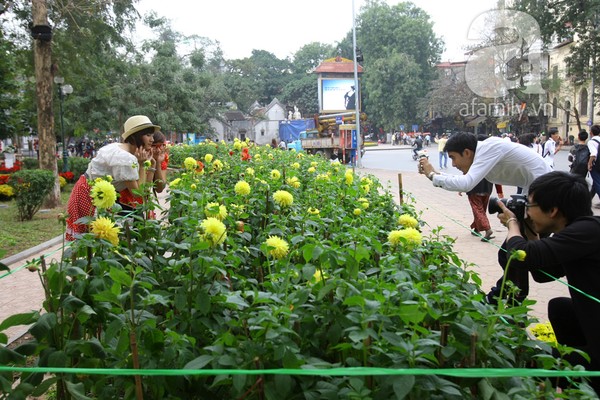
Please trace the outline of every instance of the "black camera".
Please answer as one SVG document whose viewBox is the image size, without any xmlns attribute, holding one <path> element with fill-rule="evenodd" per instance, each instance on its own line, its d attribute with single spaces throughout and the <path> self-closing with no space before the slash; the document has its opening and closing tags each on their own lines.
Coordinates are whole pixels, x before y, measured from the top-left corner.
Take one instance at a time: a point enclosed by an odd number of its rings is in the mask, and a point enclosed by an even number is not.
<svg viewBox="0 0 600 400">
<path fill-rule="evenodd" d="M 518 221 L 523 221 L 526 215 L 526 211 L 527 197 L 521 194 L 510 195 L 510 198 L 499 199 L 494 197 L 489 199 L 488 209 L 488 213 L 492 214 L 497 213 L 501 213 L 502 211 L 498 205 L 499 201 L 503 203 L 510 211 L 514 213 Z"/>
</svg>

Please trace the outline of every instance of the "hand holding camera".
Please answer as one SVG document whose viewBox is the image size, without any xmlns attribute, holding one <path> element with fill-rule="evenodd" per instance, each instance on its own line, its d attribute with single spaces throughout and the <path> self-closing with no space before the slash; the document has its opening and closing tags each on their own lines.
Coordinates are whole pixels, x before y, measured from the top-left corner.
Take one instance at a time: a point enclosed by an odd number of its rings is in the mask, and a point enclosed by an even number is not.
<svg viewBox="0 0 600 400">
<path fill-rule="evenodd" d="M 428 157 L 426 152 L 418 152 L 418 172 L 427 176 L 432 172 L 435 172 L 433 167 L 430 162 L 429 163 Z"/>
<path fill-rule="evenodd" d="M 503 225 L 506 225 L 511 218 L 515 219 L 516 221 L 520 223 L 525 220 L 526 214 L 526 208 L 527 200 L 526 196 L 520 194 L 510 195 L 510 198 L 499 199 L 494 197 L 490 199 L 488 206 L 488 211 L 490 214 L 499 213 L 498 217 Z"/>
</svg>

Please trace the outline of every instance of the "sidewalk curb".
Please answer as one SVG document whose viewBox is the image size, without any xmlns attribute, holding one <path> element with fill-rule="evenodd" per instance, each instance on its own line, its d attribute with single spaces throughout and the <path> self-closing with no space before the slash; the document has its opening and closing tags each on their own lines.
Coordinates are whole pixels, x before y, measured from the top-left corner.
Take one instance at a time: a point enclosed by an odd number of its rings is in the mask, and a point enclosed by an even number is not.
<svg viewBox="0 0 600 400">
<path fill-rule="evenodd" d="M 412 147 L 407 146 L 389 147 L 383 147 L 373 146 L 371 147 L 365 147 L 365 151 L 379 151 L 402 150 L 408 150 L 412 148 Z"/>
<path fill-rule="evenodd" d="M 8 257 L 4 259 L 0 260 L 0 263 L 9 266 L 23 260 L 33 256 L 34 255 L 45 250 L 62 242 L 64 235 L 60 235 L 56 237 L 45 242 L 23 251 L 14 255 Z"/>
</svg>

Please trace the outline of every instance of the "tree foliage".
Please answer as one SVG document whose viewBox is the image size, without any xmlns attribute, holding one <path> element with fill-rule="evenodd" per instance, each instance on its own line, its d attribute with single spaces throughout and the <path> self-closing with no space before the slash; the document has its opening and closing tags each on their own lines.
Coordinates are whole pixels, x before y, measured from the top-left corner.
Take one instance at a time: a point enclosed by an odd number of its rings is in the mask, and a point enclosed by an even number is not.
<svg viewBox="0 0 600 400">
<path fill-rule="evenodd" d="M 439 61 L 442 49 L 442 41 L 435 36 L 431 20 L 425 12 L 410 2 L 402 3 L 392 6 L 380 0 L 369 0 L 361 9 L 356 28 L 357 46 L 363 53 L 364 61 L 363 92 L 364 110 L 375 124 L 391 130 L 400 123 L 415 123 L 421 121 L 416 112 L 416 101 L 427 93 L 429 82 L 436 78 L 434 65 Z M 342 56 L 353 58 L 352 39 L 351 31 L 339 45 Z"/>
<path fill-rule="evenodd" d="M 546 48 L 554 43 L 570 41 L 576 39 L 570 47 L 570 55 L 566 58 L 568 72 L 568 76 L 580 84 L 588 80 L 593 76 L 597 79 L 600 77 L 598 65 L 600 60 L 600 0 L 559 1 L 555 0 L 514 0 L 514 7 L 531 15 L 538 21 L 540 27 L 542 39 Z"/>
</svg>

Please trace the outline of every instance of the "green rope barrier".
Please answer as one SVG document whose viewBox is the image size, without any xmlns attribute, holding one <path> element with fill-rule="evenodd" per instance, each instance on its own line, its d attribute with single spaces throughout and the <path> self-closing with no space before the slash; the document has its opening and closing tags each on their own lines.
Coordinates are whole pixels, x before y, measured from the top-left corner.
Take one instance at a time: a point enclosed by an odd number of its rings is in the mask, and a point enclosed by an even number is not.
<svg viewBox="0 0 600 400">
<path fill-rule="evenodd" d="M 0 366 L 0 372 L 51 373 L 57 373 L 120 376 L 203 376 L 226 375 L 286 375 L 309 376 L 368 376 L 401 375 L 426 376 L 437 375 L 467 378 L 481 378 L 488 377 L 492 378 L 509 377 L 595 377 L 600 376 L 600 371 L 563 371 L 539 369 L 515 368 L 456 368 L 434 369 L 402 369 L 367 367 L 319 369 L 273 369 L 255 370 L 233 369 L 119 369 L 97 368 L 35 367 L 16 367 Z"/>
<path fill-rule="evenodd" d="M 593 300 L 600 303 L 600 299 L 588 294 L 577 288 L 571 285 L 567 282 L 559 278 L 557 278 L 543 270 L 538 270 L 554 280 L 555 281 L 560 283 L 576 291 L 592 300 Z"/>
<path fill-rule="evenodd" d="M 600 299 L 588 294 L 577 288 L 571 285 L 567 282 L 553 276 L 542 270 L 538 270 L 543 273 L 555 281 L 564 285 L 576 291 L 592 300 L 600 303 Z M 450 217 L 445 213 L 439 210 L 432 206 L 427 205 L 427 207 L 442 215 L 447 219 L 453 222 L 460 227 L 470 231 L 470 227 L 468 227 L 461 222 L 455 219 Z M 503 251 L 507 252 L 507 250 L 496 244 L 488 240 L 485 241 Z M 484 237 L 477 232 L 477 236 Z M 407 192 L 411 194 L 411 195 L 416 198 L 413 193 Z"/>
<path fill-rule="evenodd" d="M 24 263 L 24 264 L 19 266 L 2 275 L 0 275 L 0 279 L 4 278 L 8 276 L 16 273 L 32 265 L 36 265 L 41 259 L 41 256 L 40 256 Z M 64 244 L 59 247 L 55 250 L 51 252 L 47 253 L 44 254 L 43 257 L 46 258 L 50 257 L 66 248 L 70 246 L 70 243 L 65 244 L 67 245 Z"/>
</svg>

